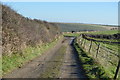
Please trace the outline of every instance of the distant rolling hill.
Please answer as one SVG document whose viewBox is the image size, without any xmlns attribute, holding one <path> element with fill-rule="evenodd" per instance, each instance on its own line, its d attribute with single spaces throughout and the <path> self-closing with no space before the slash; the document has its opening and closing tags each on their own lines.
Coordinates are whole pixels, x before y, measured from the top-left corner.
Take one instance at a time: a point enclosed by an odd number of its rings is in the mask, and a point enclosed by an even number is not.
<svg viewBox="0 0 120 80">
<path fill-rule="evenodd" d="M 107 27 L 100 25 L 88 24 L 74 23 L 56 23 L 62 32 L 66 32 L 77 31 L 77 32 L 82 31 L 103 31 L 108 30 L 110 29 L 106 26 Z"/>
</svg>

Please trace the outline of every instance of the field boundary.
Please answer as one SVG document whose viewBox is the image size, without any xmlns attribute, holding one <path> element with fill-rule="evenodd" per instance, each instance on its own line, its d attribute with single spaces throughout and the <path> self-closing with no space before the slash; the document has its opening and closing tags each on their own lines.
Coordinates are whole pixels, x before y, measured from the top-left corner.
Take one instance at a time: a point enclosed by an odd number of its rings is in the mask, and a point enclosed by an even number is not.
<svg viewBox="0 0 120 80">
<path fill-rule="evenodd" d="M 81 34 L 82 38 L 86 39 L 87 40 L 97 42 L 101 42 L 111 44 L 109 43 L 116 44 L 120 44 L 120 42 L 115 42 L 107 41 L 97 40 L 88 38 L 87 35 Z"/>
<path fill-rule="evenodd" d="M 111 65 L 111 63 L 114 67 L 113 71 L 114 69 L 114 77 L 113 75 L 114 79 L 116 79 L 119 73 L 120 67 L 120 54 L 119 56 L 118 52 L 116 52 L 108 48 L 107 48 L 100 43 L 111 44 L 120 44 L 120 42 L 116 42 L 106 41 L 97 40 L 88 38 L 85 34 L 81 34 L 78 38 L 78 43 L 84 48 L 82 49 L 86 49 L 88 53 L 90 53 L 96 60 L 96 61 L 100 62 L 99 61 L 103 59 L 104 62 L 109 62 L 107 63 Z M 86 42 L 89 41 L 89 44 Z M 112 58 L 114 56 L 115 59 Z M 111 55 L 112 57 L 110 57 Z M 105 60 L 107 61 L 104 61 Z M 101 62 L 102 64 L 102 61 Z"/>
</svg>

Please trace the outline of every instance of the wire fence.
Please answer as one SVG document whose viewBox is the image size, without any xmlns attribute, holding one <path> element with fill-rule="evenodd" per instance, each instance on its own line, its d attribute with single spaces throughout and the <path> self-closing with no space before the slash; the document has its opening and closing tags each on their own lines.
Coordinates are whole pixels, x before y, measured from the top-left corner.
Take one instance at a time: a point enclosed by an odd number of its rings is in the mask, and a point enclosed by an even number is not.
<svg viewBox="0 0 120 80">
<path fill-rule="evenodd" d="M 105 68 L 105 70 L 113 74 L 110 74 L 113 79 L 113 76 L 115 80 L 117 78 L 119 73 L 120 73 L 119 69 L 120 67 L 120 59 L 119 48 L 118 48 L 114 50 L 115 49 L 111 49 L 105 46 L 105 44 L 108 45 L 113 45 L 113 44 L 115 45 L 120 44 L 120 42 L 103 41 L 92 39 L 89 38 L 83 34 L 81 34 L 77 39 L 77 40 L 79 43 L 82 48 L 83 46 L 83 49 L 87 52 L 98 62 Z"/>
</svg>

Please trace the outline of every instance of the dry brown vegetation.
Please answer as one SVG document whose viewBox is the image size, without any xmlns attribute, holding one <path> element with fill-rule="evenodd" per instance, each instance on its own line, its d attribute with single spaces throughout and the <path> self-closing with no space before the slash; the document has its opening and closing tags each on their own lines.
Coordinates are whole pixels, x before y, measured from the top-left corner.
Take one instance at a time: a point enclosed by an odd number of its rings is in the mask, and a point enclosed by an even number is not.
<svg viewBox="0 0 120 80">
<path fill-rule="evenodd" d="M 21 15 L 15 12 L 14 10 L 7 6 L 0 4 L 2 7 L 2 41 L 3 55 L 11 55 L 13 53 L 21 53 L 22 49 L 26 48 L 27 46 L 31 46 L 42 45 L 44 43 L 50 42 L 54 39 L 58 37 L 58 35 L 60 35 L 59 29 L 58 28 L 54 23 L 50 23 L 48 22 L 35 19 L 34 20 L 24 17 Z"/>
</svg>

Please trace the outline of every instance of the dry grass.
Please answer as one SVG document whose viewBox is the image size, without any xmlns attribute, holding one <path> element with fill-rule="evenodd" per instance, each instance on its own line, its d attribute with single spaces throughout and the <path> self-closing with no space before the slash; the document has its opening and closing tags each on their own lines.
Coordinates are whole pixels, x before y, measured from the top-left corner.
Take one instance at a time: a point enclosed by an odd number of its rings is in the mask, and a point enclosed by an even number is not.
<svg viewBox="0 0 120 80">
<path fill-rule="evenodd" d="M 4 5 L 2 5 L 2 43 L 3 51 L 3 55 L 10 55 L 14 53 L 19 53 L 21 54 L 23 49 L 27 47 L 27 46 L 31 46 L 34 47 L 38 45 L 42 45 L 44 43 L 48 43 L 52 41 L 53 39 L 57 38 L 60 34 L 59 30 L 57 26 L 55 24 L 44 21 L 39 20 L 35 19 L 34 20 L 24 17 L 21 15 L 17 13 L 9 7 L 8 7 Z"/>
</svg>

